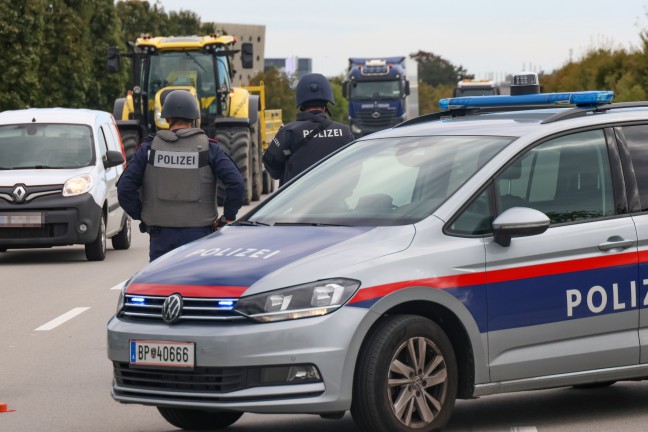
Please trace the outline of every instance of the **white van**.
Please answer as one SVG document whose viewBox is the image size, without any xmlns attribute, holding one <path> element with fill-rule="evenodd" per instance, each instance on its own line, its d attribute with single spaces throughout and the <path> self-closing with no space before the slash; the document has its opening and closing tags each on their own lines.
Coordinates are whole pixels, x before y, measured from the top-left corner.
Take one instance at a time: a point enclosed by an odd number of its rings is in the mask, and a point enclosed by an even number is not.
<svg viewBox="0 0 648 432">
<path fill-rule="evenodd" d="M 16 248 L 36 248 L 78 244 L 84 244 L 86 257 L 92 262 L 105 259 L 107 238 L 111 238 L 114 249 L 129 249 L 131 240 L 131 221 L 118 204 L 116 184 L 125 167 L 124 149 L 114 118 L 110 113 L 86 109 L 44 108 L 0 112 L 0 252 Z"/>
</svg>

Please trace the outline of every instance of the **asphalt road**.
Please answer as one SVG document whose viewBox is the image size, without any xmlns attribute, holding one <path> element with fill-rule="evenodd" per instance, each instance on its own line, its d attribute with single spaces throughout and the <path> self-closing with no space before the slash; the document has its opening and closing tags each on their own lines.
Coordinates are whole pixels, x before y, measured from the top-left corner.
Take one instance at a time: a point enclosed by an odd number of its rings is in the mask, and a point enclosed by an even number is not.
<svg viewBox="0 0 648 432">
<path fill-rule="evenodd" d="M 126 251 L 109 250 L 105 262 L 87 262 L 81 246 L 46 249 L 12 250 L 0 254 L 0 403 L 6 403 L 13 412 L 0 412 L 0 432 L 81 431 L 167 432 L 177 430 L 162 419 L 155 408 L 117 403 L 110 396 L 112 367 L 106 356 L 106 324 L 116 308 L 118 290 L 113 289 L 148 262 L 148 236 L 134 232 L 132 247 Z M 569 388 L 493 396 L 458 402 L 447 431 L 515 431 L 519 432 L 610 431 L 638 432 L 648 430 L 648 411 L 645 407 L 648 399 L 648 382 L 630 382 L 599 389 L 579 390 Z M 327 432 L 357 432 L 349 414 L 341 420 L 324 420 L 317 416 L 265 415 L 246 414 L 230 429 L 234 432 Z"/>
</svg>

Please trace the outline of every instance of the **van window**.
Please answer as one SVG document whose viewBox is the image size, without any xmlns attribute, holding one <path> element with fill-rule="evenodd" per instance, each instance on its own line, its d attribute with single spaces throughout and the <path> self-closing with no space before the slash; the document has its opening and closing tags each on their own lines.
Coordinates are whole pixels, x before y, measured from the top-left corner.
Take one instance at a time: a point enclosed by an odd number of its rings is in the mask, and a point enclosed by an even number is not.
<svg viewBox="0 0 648 432">
<path fill-rule="evenodd" d="M 27 123 L 29 124 L 5 125 L 0 127 L 0 169 L 23 169 L 46 168 L 61 169 L 83 167 L 93 165 L 96 159 L 94 149 L 92 129 L 87 125 L 65 124 L 43 124 Z"/>
</svg>

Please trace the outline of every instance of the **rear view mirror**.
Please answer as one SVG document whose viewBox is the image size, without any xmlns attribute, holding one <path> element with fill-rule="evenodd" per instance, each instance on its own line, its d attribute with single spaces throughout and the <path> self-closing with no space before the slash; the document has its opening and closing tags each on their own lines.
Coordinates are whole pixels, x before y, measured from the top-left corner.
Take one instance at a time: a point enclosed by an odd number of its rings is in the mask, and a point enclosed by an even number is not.
<svg viewBox="0 0 648 432">
<path fill-rule="evenodd" d="M 348 81 L 344 81 L 342 85 L 342 94 L 345 99 L 348 99 L 349 95 L 348 89 L 349 83 Z"/>
<path fill-rule="evenodd" d="M 109 47 L 107 54 L 107 64 L 108 72 L 115 73 L 119 71 L 120 65 L 120 58 L 119 49 L 116 47 Z"/>
<path fill-rule="evenodd" d="M 548 228 L 550 224 L 550 219 L 543 213 L 534 209 L 523 207 L 514 207 L 505 211 L 494 220 L 492 225 L 494 234 L 494 239 L 497 244 L 506 247 L 510 246 L 512 237 L 518 237 L 536 235 L 544 233 Z"/>
<path fill-rule="evenodd" d="M 253 44 L 248 42 L 246 43 L 242 43 L 241 56 L 242 67 L 245 69 L 249 69 L 253 68 L 254 59 L 253 48 Z"/>
<path fill-rule="evenodd" d="M 122 153 L 118 151 L 107 151 L 103 163 L 105 169 L 109 168 L 123 164 L 125 161 L 124 157 Z"/>
</svg>

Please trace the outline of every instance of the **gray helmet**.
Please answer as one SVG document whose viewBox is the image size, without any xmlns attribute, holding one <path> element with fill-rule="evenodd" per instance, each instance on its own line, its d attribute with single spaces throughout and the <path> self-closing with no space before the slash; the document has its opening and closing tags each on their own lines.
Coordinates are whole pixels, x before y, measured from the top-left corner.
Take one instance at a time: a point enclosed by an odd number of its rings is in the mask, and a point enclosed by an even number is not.
<svg viewBox="0 0 648 432">
<path fill-rule="evenodd" d="M 324 76 L 317 73 L 311 73 L 303 76 L 299 81 L 296 88 L 296 104 L 298 108 L 302 107 L 309 102 L 316 101 L 322 104 L 319 106 L 325 106 L 327 102 L 333 104 L 335 103 L 333 93 L 328 79 Z"/>
<path fill-rule="evenodd" d="M 165 97 L 161 113 L 161 117 L 165 119 L 172 118 L 195 119 L 200 119 L 200 113 L 196 98 L 189 92 L 185 90 L 173 90 Z"/>
</svg>

